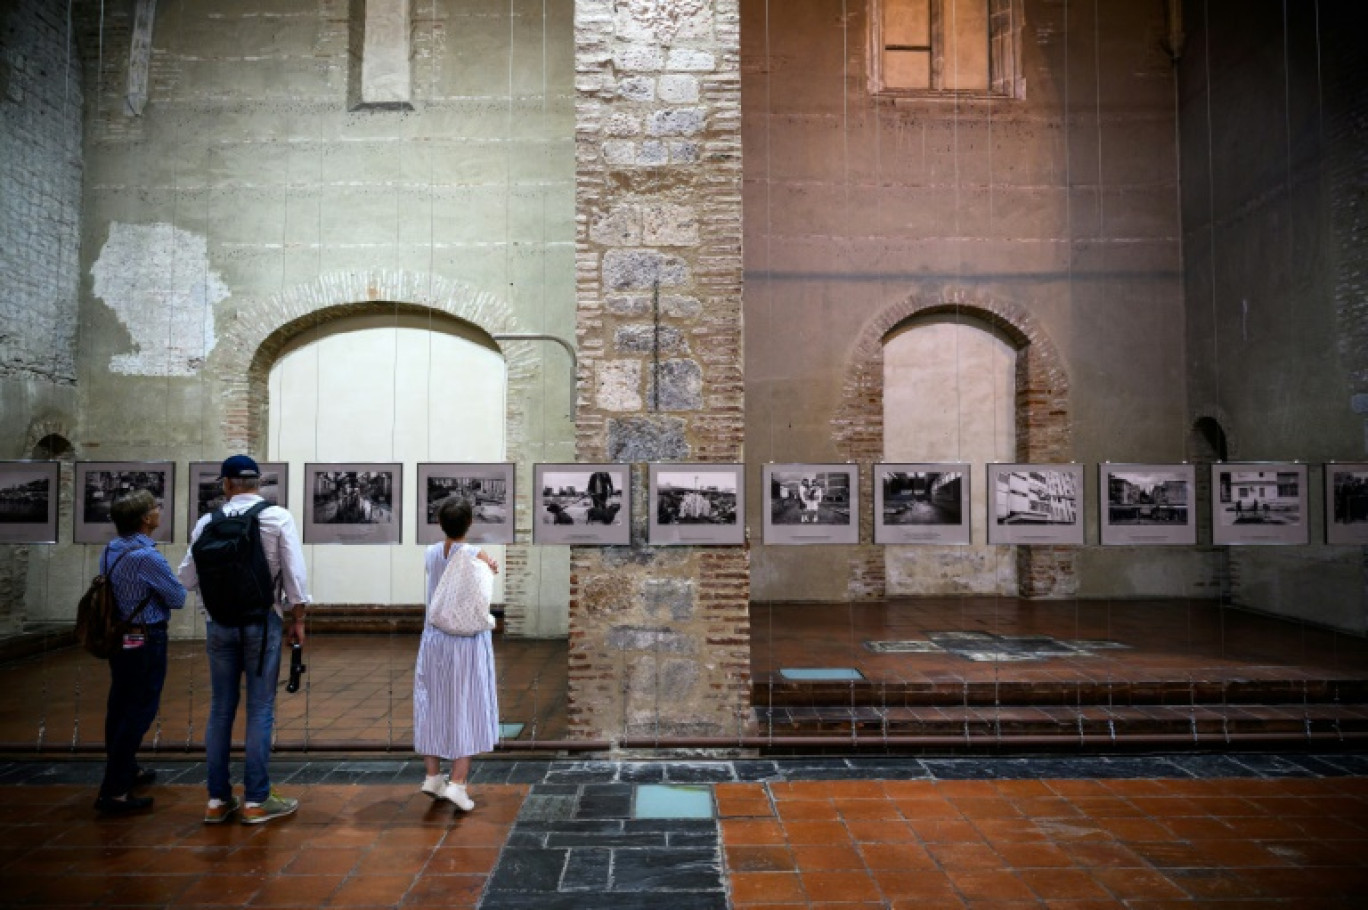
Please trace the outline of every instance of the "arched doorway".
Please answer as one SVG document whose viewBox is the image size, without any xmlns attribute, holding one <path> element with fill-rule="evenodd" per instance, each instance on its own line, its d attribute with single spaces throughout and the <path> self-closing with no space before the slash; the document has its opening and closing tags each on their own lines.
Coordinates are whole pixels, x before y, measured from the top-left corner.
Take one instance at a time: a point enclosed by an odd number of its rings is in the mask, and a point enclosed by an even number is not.
<svg viewBox="0 0 1368 910">
<path fill-rule="evenodd" d="M 422 545 L 417 543 L 417 465 L 436 462 L 498 462 L 506 459 L 507 366 L 497 344 L 482 331 L 455 319 L 408 314 L 342 316 L 291 337 L 271 364 L 268 381 L 269 411 L 265 449 L 269 460 L 291 463 L 291 509 L 303 522 L 312 503 L 304 482 L 306 462 L 401 463 L 405 483 L 400 500 L 401 544 L 397 546 L 306 545 L 314 600 L 321 604 L 415 604 L 423 602 Z"/>
<path fill-rule="evenodd" d="M 899 324 L 885 336 L 883 350 L 884 461 L 893 462 L 966 462 L 970 464 L 971 546 L 886 546 L 885 569 L 888 595 L 985 594 L 1016 594 L 1017 586 L 1016 560 L 1002 548 L 987 546 L 986 529 L 978 518 L 985 514 L 986 486 L 982 464 L 1015 461 L 1017 348 L 1010 339 L 987 323 L 951 313 L 916 317 Z"/>
</svg>

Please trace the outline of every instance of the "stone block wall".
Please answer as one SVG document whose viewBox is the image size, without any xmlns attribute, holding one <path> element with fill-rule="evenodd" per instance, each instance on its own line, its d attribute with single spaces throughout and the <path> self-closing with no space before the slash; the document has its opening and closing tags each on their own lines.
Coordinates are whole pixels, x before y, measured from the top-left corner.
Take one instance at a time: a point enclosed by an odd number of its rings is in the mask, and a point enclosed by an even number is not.
<svg viewBox="0 0 1368 910">
<path fill-rule="evenodd" d="M 650 548 L 645 545 L 645 462 L 743 460 L 741 316 L 741 173 L 738 9 L 734 0 L 695 0 L 661 3 L 580 0 L 576 5 L 577 304 L 580 365 L 575 444 L 579 462 L 637 462 L 632 547 L 574 550 L 572 556 L 569 691 L 569 724 L 575 735 L 725 735 L 744 727 L 749 717 L 748 556 L 739 548 Z"/>
</svg>

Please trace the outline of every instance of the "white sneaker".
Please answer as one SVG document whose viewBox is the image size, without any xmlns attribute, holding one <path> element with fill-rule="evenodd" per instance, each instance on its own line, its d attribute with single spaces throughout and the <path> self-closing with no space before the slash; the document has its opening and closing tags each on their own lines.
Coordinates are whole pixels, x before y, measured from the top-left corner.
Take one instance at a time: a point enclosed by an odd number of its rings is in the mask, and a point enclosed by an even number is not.
<svg viewBox="0 0 1368 910">
<path fill-rule="evenodd" d="M 434 800 L 443 799 L 443 790 L 448 784 L 448 779 L 441 775 L 434 775 L 425 778 L 424 782 L 421 787 L 421 792 L 427 795 Z"/>
<path fill-rule="evenodd" d="M 440 798 L 451 802 L 462 811 L 471 811 L 475 806 L 474 802 L 470 799 L 464 785 L 448 781 L 442 789 Z"/>
</svg>

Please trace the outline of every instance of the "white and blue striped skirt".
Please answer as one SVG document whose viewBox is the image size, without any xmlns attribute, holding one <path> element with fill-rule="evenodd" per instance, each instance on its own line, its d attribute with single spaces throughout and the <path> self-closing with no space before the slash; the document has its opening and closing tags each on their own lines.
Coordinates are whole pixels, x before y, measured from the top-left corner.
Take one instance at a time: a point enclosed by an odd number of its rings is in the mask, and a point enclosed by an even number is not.
<svg viewBox="0 0 1368 910">
<path fill-rule="evenodd" d="M 498 740 L 498 703 L 491 634 L 486 631 L 473 636 L 452 636 L 425 623 L 414 675 L 414 747 L 417 754 L 450 760 L 491 751 Z"/>
</svg>

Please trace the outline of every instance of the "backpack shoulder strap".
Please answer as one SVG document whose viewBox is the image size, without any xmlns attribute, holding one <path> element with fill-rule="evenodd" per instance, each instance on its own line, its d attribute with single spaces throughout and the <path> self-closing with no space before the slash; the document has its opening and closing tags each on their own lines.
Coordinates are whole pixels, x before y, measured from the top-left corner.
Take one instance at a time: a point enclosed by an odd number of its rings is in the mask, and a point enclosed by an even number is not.
<svg viewBox="0 0 1368 910">
<path fill-rule="evenodd" d="M 245 517 L 250 518 L 256 518 L 266 509 L 273 505 L 268 501 L 263 499 L 241 514 Z"/>
</svg>

